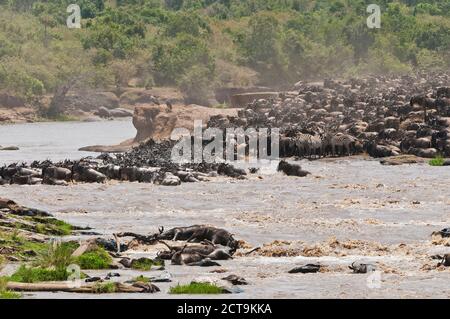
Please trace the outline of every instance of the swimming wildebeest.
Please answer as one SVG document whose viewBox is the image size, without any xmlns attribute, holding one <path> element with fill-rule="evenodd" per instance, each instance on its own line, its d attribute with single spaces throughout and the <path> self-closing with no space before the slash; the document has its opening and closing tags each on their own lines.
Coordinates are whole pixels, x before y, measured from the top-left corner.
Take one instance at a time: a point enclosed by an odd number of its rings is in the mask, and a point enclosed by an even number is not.
<svg viewBox="0 0 450 319">
<path fill-rule="evenodd" d="M 178 227 L 165 231 L 163 227 L 159 228 L 160 233 L 155 238 L 165 240 L 185 240 L 189 242 L 199 242 L 207 240 L 214 244 L 222 245 L 227 246 L 235 250 L 238 248 L 238 242 L 234 239 L 232 234 L 227 231 L 226 230 L 210 226 L 202 225 L 195 225 L 187 227 Z"/>
<path fill-rule="evenodd" d="M 200 264 L 198 263 L 207 260 L 223 260 L 232 259 L 231 252 L 230 248 L 224 248 L 218 247 L 211 243 L 210 242 L 205 245 L 201 245 L 189 246 L 187 244 L 182 247 L 173 247 L 162 241 L 160 242 L 164 244 L 170 249 L 170 252 L 162 252 L 158 254 L 158 257 L 162 259 L 170 259 L 172 264 L 177 265 L 193 265 L 204 266 L 211 265 L 211 263 Z"/>
<path fill-rule="evenodd" d="M 304 177 L 311 173 L 306 171 L 302 170 L 301 166 L 296 164 L 291 164 L 283 160 L 279 163 L 277 170 L 280 171 L 284 172 L 287 176 L 292 176 Z"/>
<path fill-rule="evenodd" d="M 222 260 L 233 259 L 232 255 L 234 252 L 233 248 L 221 246 L 222 245 L 217 246 L 212 243 L 208 241 L 204 241 L 205 244 L 199 245 L 186 245 L 182 247 L 176 246 L 171 246 L 163 241 L 159 241 L 169 248 L 169 252 L 165 251 L 157 253 L 159 258 L 164 259 L 171 259 L 173 264 L 180 264 L 181 260 L 185 264 L 198 261 L 207 258 L 213 260 Z"/>
</svg>

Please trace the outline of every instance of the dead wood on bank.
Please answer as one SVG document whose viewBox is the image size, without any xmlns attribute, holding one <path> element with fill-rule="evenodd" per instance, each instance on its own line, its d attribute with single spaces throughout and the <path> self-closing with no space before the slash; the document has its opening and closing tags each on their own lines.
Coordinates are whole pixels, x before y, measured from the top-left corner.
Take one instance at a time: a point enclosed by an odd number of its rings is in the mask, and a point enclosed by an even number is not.
<svg viewBox="0 0 450 319">
<path fill-rule="evenodd" d="M 85 293 L 100 293 L 104 292 L 125 293 L 152 293 L 160 291 L 158 287 L 152 284 L 139 283 L 130 285 L 129 284 L 115 283 L 112 291 L 102 291 L 102 285 L 97 283 L 84 283 L 79 286 L 74 285 L 74 283 L 69 281 L 70 282 L 52 282 L 28 283 L 8 282 L 7 289 L 15 291 L 28 292 L 62 292 Z"/>
</svg>

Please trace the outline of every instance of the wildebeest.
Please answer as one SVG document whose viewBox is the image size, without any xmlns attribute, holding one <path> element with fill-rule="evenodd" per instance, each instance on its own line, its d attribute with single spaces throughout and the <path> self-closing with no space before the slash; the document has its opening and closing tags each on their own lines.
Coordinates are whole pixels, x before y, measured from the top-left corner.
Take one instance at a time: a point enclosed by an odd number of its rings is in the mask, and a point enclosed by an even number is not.
<svg viewBox="0 0 450 319">
<path fill-rule="evenodd" d="M 286 161 L 283 160 L 279 162 L 279 164 L 277 170 L 282 172 L 289 176 L 293 176 L 304 177 L 310 174 L 309 172 L 302 170 L 301 166 L 296 164 L 291 164 Z"/>
</svg>

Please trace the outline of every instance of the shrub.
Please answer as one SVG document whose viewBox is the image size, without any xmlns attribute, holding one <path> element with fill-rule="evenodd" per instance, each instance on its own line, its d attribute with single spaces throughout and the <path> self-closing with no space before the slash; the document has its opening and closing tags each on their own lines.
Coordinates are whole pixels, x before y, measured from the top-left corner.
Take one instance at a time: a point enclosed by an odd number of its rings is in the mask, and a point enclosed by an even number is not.
<svg viewBox="0 0 450 319">
<path fill-rule="evenodd" d="M 71 264 L 73 260 L 72 255 L 73 251 L 79 246 L 75 243 L 62 243 L 54 242 L 49 245 L 47 250 L 39 255 L 37 260 L 35 264 L 41 267 L 46 268 L 65 269 Z"/>
<path fill-rule="evenodd" d="M 154 67 L 156 72 L 155 77 L 157 84 L 175 84 L 179 78 L 185 74 L 189 69 L 200 65 L 208 71 L 208 76 L 214 72 L 214 60 L 205 42 L 202 40 L 186 34 L 181 34 L 176 37 L 174 41 L 168 42 L 161 42 L 154 48 L 153 57 Z"/>
<path fill-rule="evenodd" d="M 437 156 L 429 161 L 429 165 L 434 166 L 443 166 L 444 162 L 445 162 L 444 158 L 440 155 Z"/>
<path fill-rule="evenodd" d="M 22 296 L 18 293 L 16 293 L 7 289 L 7 285 L 8 279 L 7 277 L 0 277 L 0 299 L 17 299 L 21 297 Z"/>
<path fill-rule="evenodd" d="M 96 283 L 93 289 L 94 293 L 100 294 L 105 293 L 113 293 L 117 290 L 116 285 L 114 282 L 111 282 L 107 283 Z"/>
<path fill-rule="evenodd" d="M 146 271 L 151 270 L 152 266 L 164 266 L 164 261 L 162 260 L 155 260 L 148 258 L 143 257 L 145 258 L 140 258 L 132 261 L 131 266 L 132 269 L 141 270 Z"/>
<path fill-rule="evenodd" d="M 112 258 L 103 248 L 99 247 L 91 251 L 86 252 L 77 258 L 76 258 L 75 262 L 79 265 L 81 269 L 108 269 L 112 262 Z"/>
<path fill-rule="evenodd" d="M 210 283 L 204 283 L 190 282 L 192 283 L 186 285 L 182 285 L 178 284 L 177 286 L 173 287 L 170 288 L 169 293 L 172 294 L 221 294 L 225 292 L 222 288 Z"/>
<path fill-rule="evenodd" d="M 208 104 L 207 100 L 211 94 L 211 90 L 213 78 L 213 74 L 207 68 L 200 66 L 194 66 L 188 70 L 177 80 L 177 84 L 183 94 L 184 94 L 186 103 L 192 103 L 204 105 Z"/>
<path fill-rule="evenodd" d="M 49 281 L 63 281 L 67 280 L 69 274 L 64 267 L 64 269 L 49 269 L 38 267 L 29 267 L 22 265 L 10 278 L 10 280 L 15 282 L 30 283 Z"/>
</svg>

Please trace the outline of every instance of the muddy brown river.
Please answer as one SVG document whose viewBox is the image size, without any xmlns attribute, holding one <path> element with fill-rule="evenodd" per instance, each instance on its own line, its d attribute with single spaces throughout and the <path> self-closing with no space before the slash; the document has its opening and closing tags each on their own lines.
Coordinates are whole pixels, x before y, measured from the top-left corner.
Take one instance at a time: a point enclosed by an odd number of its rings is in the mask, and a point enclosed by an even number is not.
<svg viewBox="0 0 450 319">
<path fill-rule="evenodd" d="M 209 182 L 185 183 L 177 187 L 166 187 L 149 184 L 113 182 L 105 184 L 77 184 L 64 187 L 43 185 L 33 186 L 0 186 L 0 196 L 12 199 L 24 205 L 48 210 L 61 219 L 80 226 L 89 226 L 109 237 L 113 232 L 128 231 L 147 234 L 156 232 L 159 226 L 171 227 L 198 224 L 210 224 L 227 229 L 253 247 L 262 246 L 261 250 L 248 256 L 237 256 L 232 260 L 219 262 L 221 267 L 193 267 L 168 265 L 165 270 L 172 275 L 172 283 L 157 283 L 162 292 L 154 294 L 85 295 L 65 293 L 42 293 L 24 294 L 28 298 L 161 298 L 175 297 L 167 294 L 169 287 L 200 277 L 220 278 L 232 273 L 246 278 L 250 285 L 239 287 L 242 292 L 226 296 L 235 298 L 450 298 L 450 268 L 436 268 L 437 261 L 430 256 L 450 253 L 450 242 L 432 242 L 431 232 L 450 226 L 450 172 L 448 167 L 432 167 L 425 164 L 394 166 L 383 166 L 376 160 L 360 157 L 299 162 L 313 174 L 305 178 L 289 177 L 267 170 L 263 173 L 252 175 L 246 180 L 212 178 Z M 308 263 L 321 263 L 325 270 L 315 274 L 288 274 L 289 269 Z M 377 272 L 373 274 L 353 274 L 348 267 L 353 261 L 366 262 L 376 265 Z M 120 270 L 120 281 L 142 274 L 148 276 L 159 275 L 161 271 L 138 272 L 130 270 Z M 148 247 L 129 253 L 134 256 L 155 256 L 156 248 Z M 89 271 L 90 275 L 106 275 L 106 271 Z M 224 273 L 212 272 L 220 268 Z"/>
</svg>

